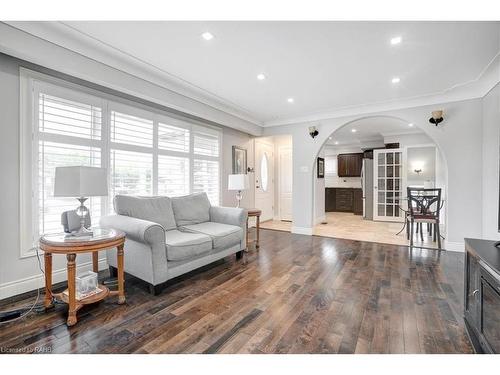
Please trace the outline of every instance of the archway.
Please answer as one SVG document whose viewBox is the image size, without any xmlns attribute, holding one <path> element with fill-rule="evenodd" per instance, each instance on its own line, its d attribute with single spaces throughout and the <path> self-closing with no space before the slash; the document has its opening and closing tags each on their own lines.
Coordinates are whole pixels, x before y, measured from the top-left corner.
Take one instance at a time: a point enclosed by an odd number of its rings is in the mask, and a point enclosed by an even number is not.
<svg viewBox="0 0 500 375">
<path fill-rule="evenodd" d="M 378 193 L 375 199 L 382 195 L 387 198 L 387 202 L 382 200 L 373 204 L 370 200 L 369 204 L 385 213 L 385 209 L 395 216 L 399 209 L 400 202 L 406 194 L 406 186 L 432 186 L 441 187 L 445 197 L 448 184 L 448 171 L 446 159 L 438 143 L 425 130 L 399 117 L 383 115 L 375 115 L 358 118 L 348 121 L 332 130 L 325 136 L 312 161 L 312 203 L 313 233 L 335 237 L 365 240 L 369 240 L 369 232 L 365 230 L 366 226 L 362 227 L 364 236 L 359 236 L 341 231 L 339 226 L 341 221 L 332 219 L 325 227 L 317 224 L 326 213 L 320 209 L 328 198 L 321 197 L 321 190 L 329 192 L 331 188 L 346 194 L 346 189 L 355 189 L 360 188 L 360 178 L 342 178 L 343 183 L 337 176 L 337 181 L 332 180 L 332 176 L 328 176 L 328 170 L 325 179 L 319 179 L 316 172 L 317 160 L 318 156 L 326 156 L 325 151 L 329 146 L 334 147 L 334 141 L 337 145 L 337 154 L 361 151 L 372 148 L 383 148 L 386 143 L 399 143 L 404 160 L 399 167 L 405 172 L 397 192 Z M 423 174 L 421 168 L 411 167 L 417 154 L 421 159 L 424 151 L 431 155 L 432 163 L 429 162 Z M 357 147 L 344 147 L 345 139 L 364 139 Z M 445 237 L 448 230 L 448 222 L 447 217 L 448 207 L 445 203 L 443 210 L 444 225 L 442 229 Z M 351 225 L 350 217 L 344 217 L 340 215 L 330 215 L 329 219 L 341 217 L 346 226 Z M 373 238 L 373 242 L 382 242 L 392 241 L 391 238 L 380 235 Z M 404 230 L 400 237 L 389 243 L 400 244 L 408 244 L 402 240 L 406 238 Z M 386 221 L 403 222 L 402 216 L 398 216 Z M 337 225 L 336 230 L 330 230 L 332 225 Z M 378 230 L 376 226 L 372 226 L 374 233 Z M 368 211 L 363 204 L 363 213 Z M 378 140 L 372 137 L 378 133 Z M 391 177 L 388 182 L 397 181 Z M 429 185 L 424 183 L 428 177 Z M 435 247 L 429 244 L 423 247 Z M 379 216 L 377 222 L 383 220 Z M 352 132 L 356 131 L 357 138 Z M 357 225 L 359 220 L 353 222 Z M 328 169 L 328 158 L 326 163 Z"/>
</svg>

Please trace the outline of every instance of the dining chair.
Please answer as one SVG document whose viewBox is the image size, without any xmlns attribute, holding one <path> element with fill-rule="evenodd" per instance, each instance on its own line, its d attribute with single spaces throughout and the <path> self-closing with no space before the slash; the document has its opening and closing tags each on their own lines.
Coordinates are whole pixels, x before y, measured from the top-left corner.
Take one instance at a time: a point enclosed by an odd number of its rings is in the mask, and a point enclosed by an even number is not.
<svg viewBox="0 0 500 375">
<path fill-rule="evenodd" d="M 413 229 L 415 224 L 420 227 L 420 237 L 423 242 L 422 224 L 425 223 L 434 227 L 432 233 L 434 243 L 437 239 L 439 249 L 441 249 L 441 238 L 439 226 L 440 222 L 440 211 L 442 206 L 441 193 L 441 188 L 415 188 L 407 187 L 407 193 L 410 222 L 410 247 L 413 247 Z"/>
<path fill-rule="evenodd" d="M 399 209 L 404 217 L 404 224 L 400 231 L 395 235 L 399 235 L 406 227 L 406 234 L 408 242 L 410 239 L 410 226 L 411 216 L 409 206 L 411 201 L 407 198 L 405 198 L 400 200 L 400 202 L 404 202 L 406 203 L 406 208 L 401 207 L 401 203 L 398 206 Z M 415 229 L 415 233 L 418 234 L 419 232 L 419 226 L 417 225 Z M 415 212 L 419 208 L 415 207 L 414 207 Z M 429 230 L 429 226 L 428 231 L 430 234 Z"/>
</svg>

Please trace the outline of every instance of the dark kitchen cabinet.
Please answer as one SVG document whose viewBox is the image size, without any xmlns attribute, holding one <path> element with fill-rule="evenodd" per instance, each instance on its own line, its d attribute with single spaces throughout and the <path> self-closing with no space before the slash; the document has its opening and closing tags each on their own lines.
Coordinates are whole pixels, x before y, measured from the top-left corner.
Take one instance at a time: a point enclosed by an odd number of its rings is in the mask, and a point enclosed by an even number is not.
<svg viewBox="0 0 500 375">
<path fill-rule="evenodd" d="M 338 188 L 336 189 L 335 198 L 335 211 L 344 212 L 352 212 L 353 208 L 353 189 L 347 188 Z"/>
<path fill-rule="evenodd" d="M 363 214 L 362 189 L 352 188 L 325 188 L 325 212 L 353 212 L 354 214 L 361 215 Z"/>
<path fill-rule="evenodd" d="M 353 213 L 356 215 L 363 215 L 363 200 L 362 189 L 353 189 Z"/>
<path fill-rule="evenodd" d="M 363 158 L 363 153 L 354 153 L 352 154 L 339 154 L 337 157 L 337 161 L 338 165 L 337 172 L 339 177 L 361 177 L 362 162 Z"/>
<path fill-rule="evenodd" d="M 331 212 L 335 211 L 335 195 L 336 189 L 334 188 L 326 188 L 325 191 L 325 212 Z"/>
</svg>

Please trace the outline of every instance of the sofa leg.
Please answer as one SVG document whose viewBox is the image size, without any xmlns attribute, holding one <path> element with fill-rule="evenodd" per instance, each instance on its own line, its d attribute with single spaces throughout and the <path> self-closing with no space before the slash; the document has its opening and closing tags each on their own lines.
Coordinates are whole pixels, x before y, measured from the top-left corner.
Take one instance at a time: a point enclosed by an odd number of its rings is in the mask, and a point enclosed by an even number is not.
<svg viewBox="0 0 500 375">
<path fill-rule="evenodd" d="M 117 268 L 113 267 L 114 266 L 109 266 L 109 273 L 111 278 L 116 278 L 118 276 L 117 272 Z"/>
<path fill-rule="evenodd" d="M 148 284 L 149 289 L 149 293 L 154 296 L 160 295 L 161 291 L 160 285 L 156 285 Z"/>
<path fill-rule="evenodd" d="M 236 253 L 236 259 L 238 259 L 238 260 L 242 258 L 243 257 L 243 253 L 244 251 L 242 250 L 237 252 Z"/>
</svg>

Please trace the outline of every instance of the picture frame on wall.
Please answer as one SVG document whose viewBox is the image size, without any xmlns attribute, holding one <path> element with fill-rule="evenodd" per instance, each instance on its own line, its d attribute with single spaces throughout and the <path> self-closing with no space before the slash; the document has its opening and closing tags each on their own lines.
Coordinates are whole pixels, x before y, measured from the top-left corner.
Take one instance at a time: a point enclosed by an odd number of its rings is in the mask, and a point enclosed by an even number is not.
<svg viewBox="0 0 500 375">
<path fill-rule="evenodd" d="M 318 157 L 317 160 L 317 178 L 324 178 L 325 176 L 325 162 L 324 158 Z"/>
<path fill-rule="evenodd" d="M 247 150 L 244 148 L 237 146 L 232 146 L 232 174 L 246 174 L 247 172 Z"/>
</svg>

